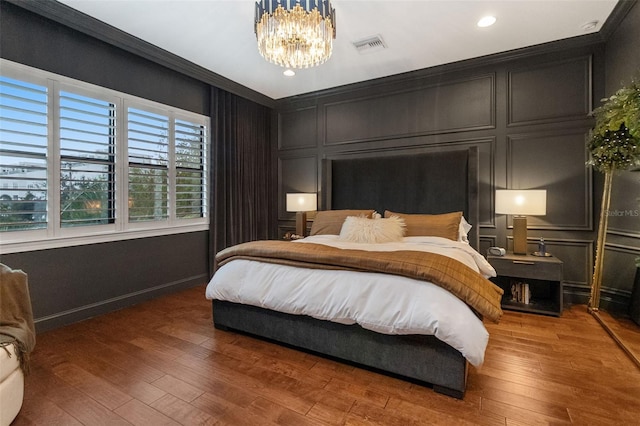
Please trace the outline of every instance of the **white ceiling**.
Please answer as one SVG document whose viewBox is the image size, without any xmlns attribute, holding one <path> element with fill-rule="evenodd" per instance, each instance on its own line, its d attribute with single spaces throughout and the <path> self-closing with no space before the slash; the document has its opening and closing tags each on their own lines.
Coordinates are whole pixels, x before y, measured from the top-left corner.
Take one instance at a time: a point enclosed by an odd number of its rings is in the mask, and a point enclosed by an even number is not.
<svg viewBox="0 0 640 426">
<path fill-rule="evenodd" d="M 499 1 L 463 0 L 418 0 L 410 1 L 388 0 L 331 0 L 336 12 L 337 37 L 334 41 L 333 55 L 324 65 L 298 71 L 294 77 L 283 77 L 283 68 L 266 62 L 258 53 L 253 28 L 255 0 L 58 0 L 67 5 L 271 98 L 276 99 L 458 61 L 599 31 L 618 0 L 551 0 L 541 1 L 519 0 Z M 358 53 L 352 43 L 377 34 L 381 35 L 388 47 L 384 50 L 362 54 Z M 488 13 L 497 17 L 497 22 L 489 28 L 478 28 L 475 23 Z M 586 30 L 582 27 L 590 21 L 599 21 L 595 28 Z"/>
</svg>

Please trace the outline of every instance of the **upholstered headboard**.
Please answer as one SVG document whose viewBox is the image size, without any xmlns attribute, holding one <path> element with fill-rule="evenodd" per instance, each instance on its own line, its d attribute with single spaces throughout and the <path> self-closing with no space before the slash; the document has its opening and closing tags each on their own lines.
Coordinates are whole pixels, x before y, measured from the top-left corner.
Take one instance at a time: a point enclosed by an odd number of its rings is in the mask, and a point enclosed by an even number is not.
<svg viewBox="0 0 640 426">
<path fill-rule="evenodd" d="M 326 209 L 375 209 L 382 214 L 386 210 L 404 213 L 436 214 L 462 210 L 466 219 L 473 227 L 468 236 L 471 245 L 475 248 L 479 248 L 478 231 L 478 188 L 479 184 L 478 169 L 478 148 L 445 151 L 436 151 L 411 155 L 378 156 L 351 158 L 337 158 L 324 160 L 324 205 Z"/>
</svg>

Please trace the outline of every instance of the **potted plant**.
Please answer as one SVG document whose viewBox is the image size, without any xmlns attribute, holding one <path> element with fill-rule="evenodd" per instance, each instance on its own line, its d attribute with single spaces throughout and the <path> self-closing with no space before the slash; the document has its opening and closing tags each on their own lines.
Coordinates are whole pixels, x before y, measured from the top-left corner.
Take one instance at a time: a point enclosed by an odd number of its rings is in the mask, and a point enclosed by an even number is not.
<svg viewBox="0 0 640 426">
<path fill-rule="evenodd" d="M 640 72 L 638 77 L 632 80 L 631 84 L 623 87 L 610 97 L 602 100 L 603 104 L 591 113 L 595 118 L 595 125 L 588 136 L 587 145 L 590 155 L 589 164 L 605 175 L 605 179 L 598 232 L 596 253 L 589 305 L 589 309 L 597 311 L 599 307 L 605 242 L 609 211 L 612 179 L 614 172 L 628 170 L 640 165 Z"/>
</svg>

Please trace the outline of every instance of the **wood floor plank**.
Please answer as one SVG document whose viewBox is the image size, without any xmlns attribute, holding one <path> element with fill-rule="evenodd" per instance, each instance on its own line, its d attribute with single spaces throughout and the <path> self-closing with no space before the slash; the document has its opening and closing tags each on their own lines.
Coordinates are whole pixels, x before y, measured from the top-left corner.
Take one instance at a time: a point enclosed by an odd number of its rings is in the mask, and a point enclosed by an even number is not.
<svg viewBox="0 0 640 426">
<path fill-rule="evenodd" d="M 200 425 L 204 426 L 213 425 L 217 422 L 216 418 L 197 408 L 185 401 L 170 394 L 168 394 L 149 405 L 153 408 L 183 425 Z"/>
<path fill-rule="evenodd" d="M 204 393 L 205 391 L 170 375 L 166 375 L 161 378 L 153 382 L 152 384 L 170 394 L 183 400 L 189 403 Z"/>
<path fill-rule="evenodd" d="M 302 415 L 281 405 L 260 397 L 251 403 L 248 409 L 254 414 L 276 424 L 284 426 L 320 426 L 326 424 L 317 421 L 304 415 Z"/>
<path fill-rule="evenodd" d="M 514 406 L 506 403 L 489 399 L 483 399 L 482 410 L 485 411 L 503 416 L 508 420 L 512 420 L 529 425 L 553 425 L 570 424 L 570 421 L 564 422 L 552 417 L 533 411 Z"/>
<path fill-rule="evenodd" d="M 132 397 L 123 392 L 113 385 L 73 364 L 68 363 L 57 366 L 52 369 L 53 373 L 64 381 L 85 393 L 108 408 L 113 410 L 129 401 Z"/>
<path fill-rule="evenodd" d="M 148 405 L 134 399 L 133 399 L 113 411 L 118 414 L 132 424 L 138 426 L 146 426 L 150 425 L 159 426 L 176 426 L 180 424 Z"/>
<path fill-rule="evenodd" d="M 366 425 L 483 425 L 580 424 L 637 424 L 640 411 L 640 371 L 583 306 L 568 307 L 560 318 L 506 311 L 500 324 L 486 323 L 490 336 L 483 367 L 469 369 L 467 392 L 463 401 L 437 394 L 431 388 L 236 333 L 217 330 L 212 326 L 211 303 L 204 298 L 204 286 L 200 286 L 39 335 L 32 357 L 32 374 L 26 378 L 23 408 L 13 425 L 92 425 L 111 424 L 156 425 L 264 425 L 275 426 Z"/>
<path fill-rule="evenodd" d="M 379 407 L 384 408 L 389 400 L 389 395 L 370 388 L 369 386 L 363 386 L 358 383 L 354 383 L 350 381 L 346 381 L 333 377 L 324 387 L 324 389 L 330 392 L 350 398 L 366 401 Z"/>
</svg>

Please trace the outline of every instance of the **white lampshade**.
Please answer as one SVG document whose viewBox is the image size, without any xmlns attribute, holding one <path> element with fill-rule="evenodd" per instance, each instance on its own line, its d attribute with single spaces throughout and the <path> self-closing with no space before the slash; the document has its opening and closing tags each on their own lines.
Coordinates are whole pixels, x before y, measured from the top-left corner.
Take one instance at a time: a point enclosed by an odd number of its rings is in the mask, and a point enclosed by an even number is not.
<svg viewBox="0 0 640 426">
<path fill-rule="evenodd" d="M 496 196 L 495 209 L 497 214 L 526 215 L 546 215 L 546 190 L 496 190 Z"/>
<path fill-rule="evenodd" d="M 286 211 L 291 212 L 300 212 L 313 211 L 317 210 L 317 193 L 286 193 Z"/>
</svg>

